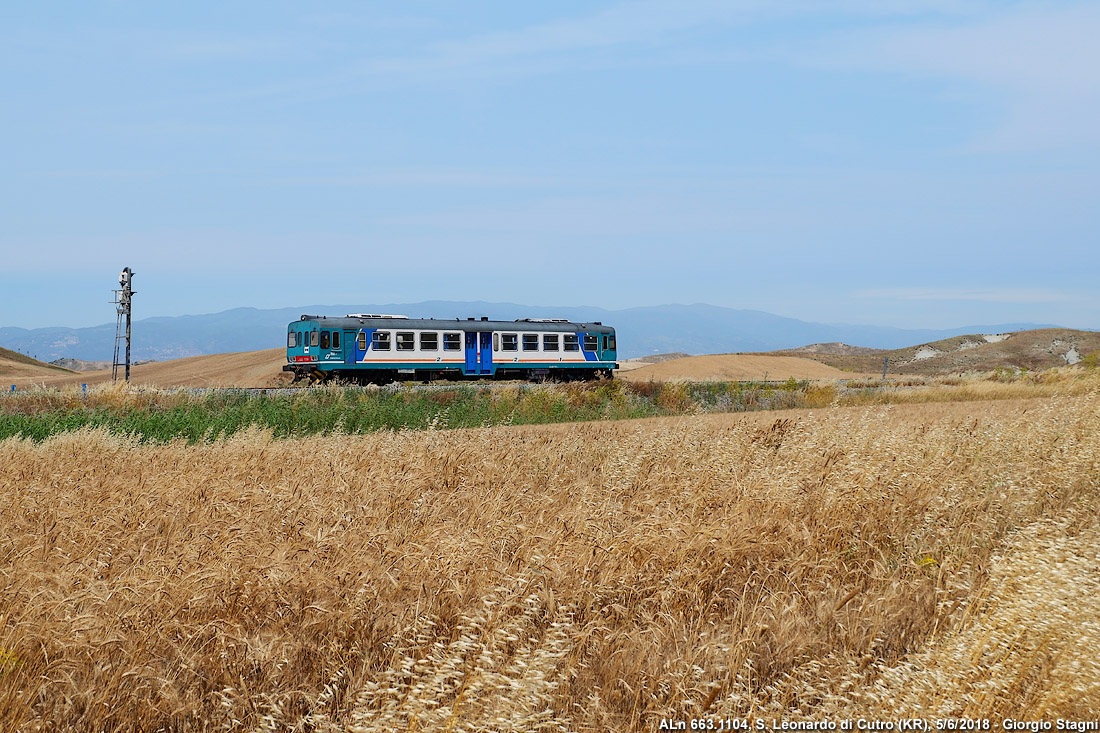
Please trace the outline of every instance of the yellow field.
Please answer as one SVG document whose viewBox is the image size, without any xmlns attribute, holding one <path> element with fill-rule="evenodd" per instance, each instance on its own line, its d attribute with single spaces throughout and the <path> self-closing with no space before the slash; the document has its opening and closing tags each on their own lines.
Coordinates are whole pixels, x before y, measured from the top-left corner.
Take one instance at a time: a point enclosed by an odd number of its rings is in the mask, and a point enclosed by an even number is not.
<svg viewBox="0 0 1100 733">
<path fill-rule="evenodd" d="M 286 349 L 282 348 L 261 351 L 206 355 L 134 365 L 131 369 L 131 382 L 136 385 L 147 385 L 207 388 L 214 387 L 266 387 L 283 385 L 291 381 L 292 375 L 281 371 L 286 361 Z M 50 371 L 23 364 L 15 365 L 5 373 L 3 369 L 4 364 L 0 360 L 0 375 L 7 384 L 14 384 L 23 390 L 38 385 L 52 387 L 105 384 L 112 381 L 112 369 L 73 373 Z"/>
<path fill-rule="evenodd" d="M 281 371 L 286 361 L 286 349 L 277 348 L 262 351 L 207 355 L 134 365 L 131 370 L 131 382 L 136 385 L 196 387 L 267 387 L 283 385 L 291 381 L 292 375 Z M 699 380 L 721 381 L 727 380 L 846 379 L 875 375 L 843 371 L 810 359 L 787 356 L 724 354 L 687 357 L 620 371 L 617 376 L 632 381 Z M 71 373 L 36 365 L 9 363 L 0 358 L 0 377 L 23 390 L 37 385 L 56 387 L 82 384 L 97 385 L 112 381 L 112 370 Z"/>
<path fill-rule="evenodd" d="M 875 375 L 869 372 L 865 373 L 846 372 L 808 358 L 752 354 L 718 354 L 712 355 L 690 356 L 649 365 L 622 372 L 616 376 L 632 381 L 698 380 L 717 381 L 733 381 L 805 379 L 826 380 L 849 379 Z"/>
<path fill-rule="evenodd" d="M 1100 716 L 1100 522 L 1100 391 L 991 402 L 907 404 L 550 426 L 397 433 L 276 441 L 258 430 L 209 445 L 138 446 L 100 432 L 69 433 L 36 444 L 14 438 L 0 446 L 0 730 L 539 730 L 654 731 L 662 720 L 944 717 L 1093 719 Z"/>
</svg>

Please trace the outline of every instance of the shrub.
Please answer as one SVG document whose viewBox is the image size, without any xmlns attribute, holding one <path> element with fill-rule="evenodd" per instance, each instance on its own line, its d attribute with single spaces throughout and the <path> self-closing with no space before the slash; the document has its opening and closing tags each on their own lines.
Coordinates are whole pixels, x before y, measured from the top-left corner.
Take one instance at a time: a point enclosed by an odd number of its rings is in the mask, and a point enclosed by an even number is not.
<svg viewBox="0 0 1100 733">
<path fill-rule="evenodd" d="M 656 406 L 664 410 L 677 414 L 685 412 L 693 408 L 695 404 L 691 397 L 687 384 L 668 382 L 664 382 L 661 387 L 655 399 Z"/>
</svg>

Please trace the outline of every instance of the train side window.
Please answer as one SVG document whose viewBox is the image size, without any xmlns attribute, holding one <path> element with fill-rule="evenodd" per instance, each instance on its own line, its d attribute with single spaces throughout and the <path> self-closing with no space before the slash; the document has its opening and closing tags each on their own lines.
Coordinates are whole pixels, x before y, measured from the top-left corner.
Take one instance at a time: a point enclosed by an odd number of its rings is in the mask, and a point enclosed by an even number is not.
<svg viewBox="0 0 1100 733">
<path fill-rule="evenodd" d="M 563 337 L 563 347 L 565 351 L 579 351 L 579 342 L 577 334 L 565 334 Z"/>
<path fill-rule="evenodd" d="M 438 332 L 421 332 L 420 337 L 420 349 L 426 351 L 434 351 L 438 350 Z"/>
<path fill-rule="evenodd" d="M 502 336 L 502 351 L 518 351 L 518 338 L 517 334 L 511 333 L 504 333 Z"/>
<path fill-rule="evenodd" d="M 543 334 L 543 350 L 548 351 L 559 351 L 559 338 L 558 334 Z"/>
<path fill-rule="evenodd" d="M 312 331 L 310 335 L 310 345 L 316 347 L 319 343 L 319 331 Z"/>
<path fill-rule="evenodd" d="M 500 351 L 500 334 L 494 331 L 493 336 L 493 351 L 495 352 Z"/>
<path fill-rule="evenodd" d="M 523 351 L 538 351 L 538 334 L 523 334 Z"/>
<path fill-rule="evenodd" d="M 443 347 L 445 351 L 457 351 L 462 349 L 461 343 L 462 339 L 460 333 L 444 333 L 444 338 Z"/>
<path fill-rule="evenodd" d="M 386 331 L 375 331 L 372 336 L 372 349 L 378 351 L 387 351 L 391 349 L 390 332 Z"/>
<path fill-rule="evenodd" d="M 294 332 L 288 332 L 288 336 L 287 345 L 288 348 L 292 348 L 296 346 L 296 338 Z"/>
<path fill-rule="evenodd" d="M 357 336 L 357 347 L 359 351 L 367 351 L 367 344 L 366 340 L 367 336 L 365 331 L 360 331 Z"/>
<path fill-rule="evenodd" d="M 415 346 L 414 336 L 414 332 L 398 332 L 396 336 L 397 350 L 407 351 L 414 350 Z"/>
<path fill-rule="evenodd" d="M 605 335 L 602 337 L 603 347 L 604 351 L 608 350 L 608 337 L 609 336 Z"/>
<path fill-rule="evenodd" d="M 320 348 L 326 350 L 330 348 L 330 331 L 320 331 Z"/>
<path fill-rule="evenodd" d="M 333 331 L 331 338 L 331 344 L 333 349 L 337 349 L 340 348 L 341 336 L 339 331 Z"/>
<path fill-rule="evenodd" d="M 591 334 L 585 334 L 583 337 L 583 351 L 596 351 L 598 348 L 598 336 Z"/>
<path fill-rule="evenodd" d="M 611 350 L 616 350 L 616 336 L 612 333 L 609 338 L 609 344 L 608 348 Z"/>
</svg>

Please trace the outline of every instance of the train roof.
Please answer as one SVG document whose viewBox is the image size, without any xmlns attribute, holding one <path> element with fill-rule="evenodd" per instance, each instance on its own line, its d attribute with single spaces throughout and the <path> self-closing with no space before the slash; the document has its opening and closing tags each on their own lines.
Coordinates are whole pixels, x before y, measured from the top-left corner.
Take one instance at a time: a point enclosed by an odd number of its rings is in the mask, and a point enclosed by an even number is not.
<svg viewBox="0 0 1100 733">
<path fill-rule="evenodd" d="M 519 319 L 511 321 L 468 318 L 460 319 L 410 318 L 403 315 L 377 314 L 352 314 L 342 317 L 332 317 L 303 314 L 299 321 L 316 321 L 321 328 L 354 330 L 360 328 L 389 329 L 427 329 L 445 331 L 515 331 L 607 333 L 615 333 L 614 328 L 598 322 L 572 322 L 566 319 Z"/>
</svg>

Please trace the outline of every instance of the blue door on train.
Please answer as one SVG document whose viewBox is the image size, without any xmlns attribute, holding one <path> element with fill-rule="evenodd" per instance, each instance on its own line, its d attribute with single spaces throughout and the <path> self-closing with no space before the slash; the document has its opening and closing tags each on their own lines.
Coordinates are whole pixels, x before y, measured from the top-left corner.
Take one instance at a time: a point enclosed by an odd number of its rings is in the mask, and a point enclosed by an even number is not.
<svg viewBox="0 0 1100 733">
<path fill-rule="evenodd" d="M 469 375 L 490 375 L 492 371 L 492 332 L 465 332 L 465 357 L 464 374 Z"/>
<path fill-rule="evenodd" d="M 479 332 L 479 341 L 480 351 L 479 358 L 480 366 L 479 373 L 483 375 L 488 375 L 492 374 L 492 332 Z"/>
<path fill-rule="evenodd" d="M 467 332 L 464 334 L 465 342 L 465 356 L 464 373 L 467 375 L 473 375 L 477 374 L 478 365 L 477 336 L 477 332 Z"/>
</svg>

